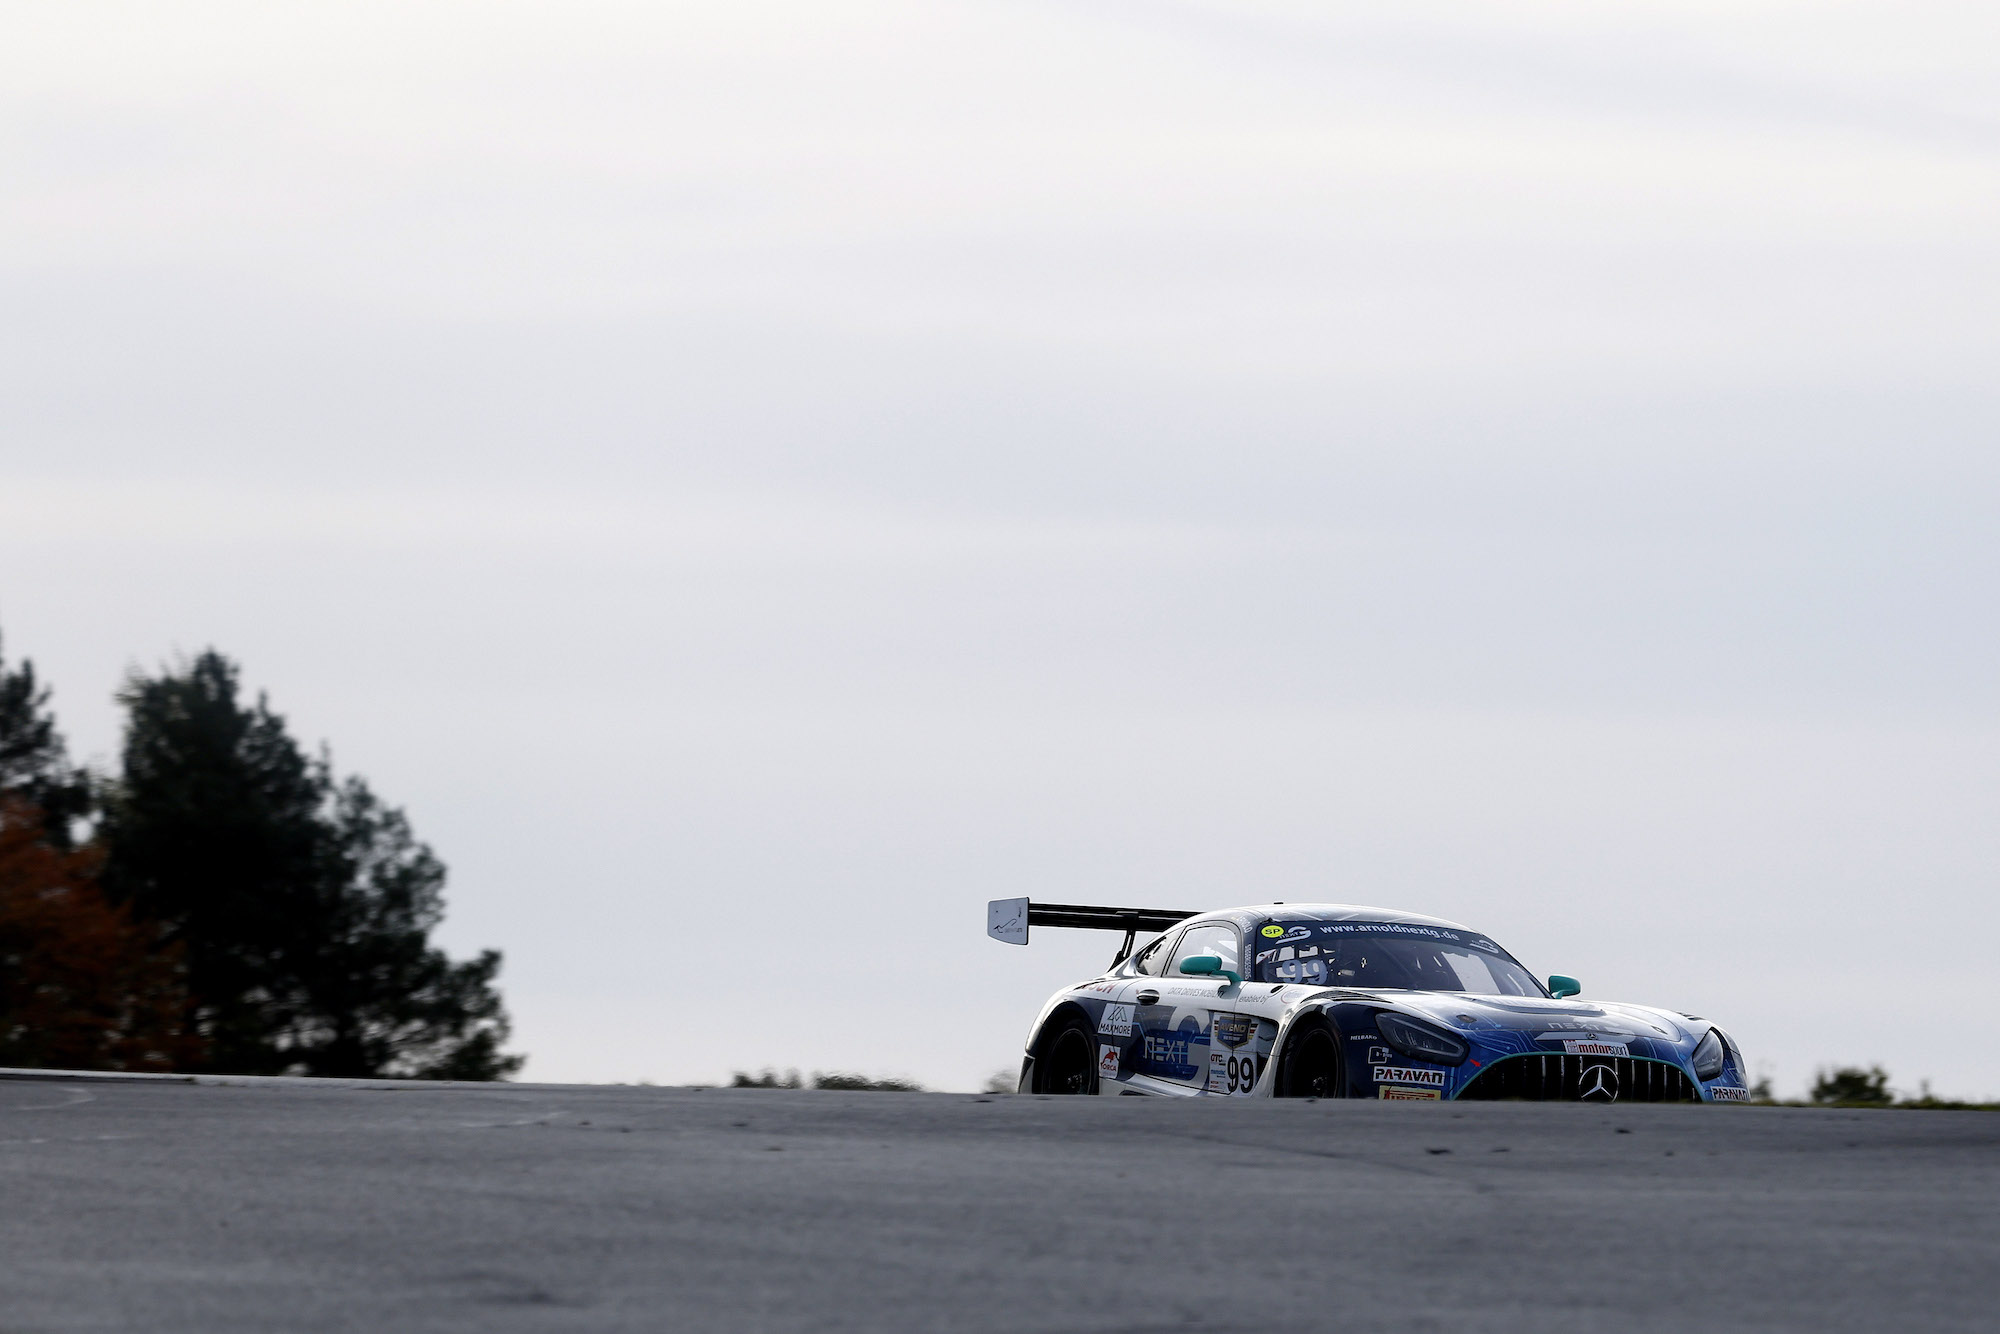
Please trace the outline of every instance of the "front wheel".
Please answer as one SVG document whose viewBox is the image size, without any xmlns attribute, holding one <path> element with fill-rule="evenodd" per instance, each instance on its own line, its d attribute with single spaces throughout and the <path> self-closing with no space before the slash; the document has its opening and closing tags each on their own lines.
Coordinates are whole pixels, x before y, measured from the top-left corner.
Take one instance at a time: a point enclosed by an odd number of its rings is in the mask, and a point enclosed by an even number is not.
<svg viewBox="0 0 2000 1334">
<path fill-rule="evenodd" d="M 1035 1063 L 1032 1082 L 1035 1093 L 1077 1095 L 1094 1094 L 1099 1090 L 1094 1029 L 1081 1015 L 1072 1014 L 1051 1026 L 1044 1039 L 1042 1051 Z"/>
<path fill-rule="evenodd" d="M 1301 1019 L 1289 1033 L 1282 1053 L 1274 1089 L 1274 1096 L 1316 1098 L 1340 1097 L 1345 1095 L 1342 1056 L 1337 1032 L 1331 1023 L 1319 1015 Z"/>
</svg>

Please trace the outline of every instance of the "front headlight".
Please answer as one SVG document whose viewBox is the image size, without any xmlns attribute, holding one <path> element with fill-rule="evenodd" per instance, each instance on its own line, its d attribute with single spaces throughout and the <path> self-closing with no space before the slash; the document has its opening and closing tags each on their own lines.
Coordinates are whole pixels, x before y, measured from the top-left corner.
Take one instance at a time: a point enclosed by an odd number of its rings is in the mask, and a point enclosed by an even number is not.
<svg viewBox="0 0 2000 1334">
<path fill-rule="evenodd" d="M 1469 1044 L 1453 1033 L 1389 1012 L 1378 1012 L 1376 1019 L 1377 1030 L 1388 1045 L 1407 1057 L 1435 1064 L 1460 1065 L 1469 1055 Z"/>
<path fill-rule="evenodd" d="M 1726 1061 L 1726 1050 L 1720 1029 L 1711 1028 L 1698 1044 L 1693 1054 L 1692 1067 L 1697 1078 L 1703 1081 L 1711 1080 L 1722 1074 Z"/>
</svg>

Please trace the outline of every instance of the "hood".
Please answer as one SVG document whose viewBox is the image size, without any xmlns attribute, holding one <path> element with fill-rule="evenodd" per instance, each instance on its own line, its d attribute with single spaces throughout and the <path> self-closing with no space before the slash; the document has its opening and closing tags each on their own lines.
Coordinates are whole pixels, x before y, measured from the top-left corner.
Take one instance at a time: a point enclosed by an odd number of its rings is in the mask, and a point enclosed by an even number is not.
<svg viewBox="0 0 2000 1334">
<path fill-rule="evenodd" d="M 1597 1038 L 1616 1043 L 1639 1039 L 1690 1049 L 1710 1025 L 1652 1007 L 1607 1002 L 1411 991 L 1382 991 L 1374 993 L 1382 1002 L 1424 1017 L 1470 1038 L 1510 1036 L 1502 1045 L 1515 1046 L 1524 1035 L 1531 1045 L 1545 1040 L 1552 1047 L 1563 1041 L 1588 1041 Z"/>
</svg>

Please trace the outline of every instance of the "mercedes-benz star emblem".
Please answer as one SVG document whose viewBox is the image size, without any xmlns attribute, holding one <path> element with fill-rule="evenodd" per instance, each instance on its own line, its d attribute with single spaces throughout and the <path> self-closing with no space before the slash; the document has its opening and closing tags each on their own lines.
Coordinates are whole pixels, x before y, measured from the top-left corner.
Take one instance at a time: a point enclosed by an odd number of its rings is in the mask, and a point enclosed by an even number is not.
<svg viewBox="0 0 2000 1334">
<path fill-rule="evenodd" d="M 1606 1064 L 1595 1064 L 1582 1069 L 1579 1079 L 1579 1099 L 1584 1101 L 1615 1102 L 1619 1095 L 1619 1079 L 1615 1068 Z"/>
</svg>

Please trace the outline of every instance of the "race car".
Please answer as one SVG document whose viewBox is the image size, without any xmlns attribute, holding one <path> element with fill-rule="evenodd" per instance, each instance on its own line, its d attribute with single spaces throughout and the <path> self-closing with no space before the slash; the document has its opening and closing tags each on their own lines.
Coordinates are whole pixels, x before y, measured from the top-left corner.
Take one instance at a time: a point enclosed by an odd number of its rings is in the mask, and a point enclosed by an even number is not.
<svg viewBox="0 0 2000 1334">
<path fill-rule="evenodd" d="M 1122 930 L 1124 942 L 1106 973 L 1054 994 L 1030 1028 L 1018 1085 L 1022 1093 L 1059 1094 L 1621 1102 L 1747 1102 L 1746 1064 L 1734 1040 L 1705 1018 L 1653 1007 L 1579 1001 L 1580 983 L 1560 974 L 1541 982 L 1488 936 L 1445 920 L 1364 906 L 1278 903 L 1210 912 L 1040 904 L 1021 897 L 989 903 L 989 936 L 1025 946 L 1032 926 Z M 1159 937 L 1135 949 L 1142 933 Z"/>
</svg>

